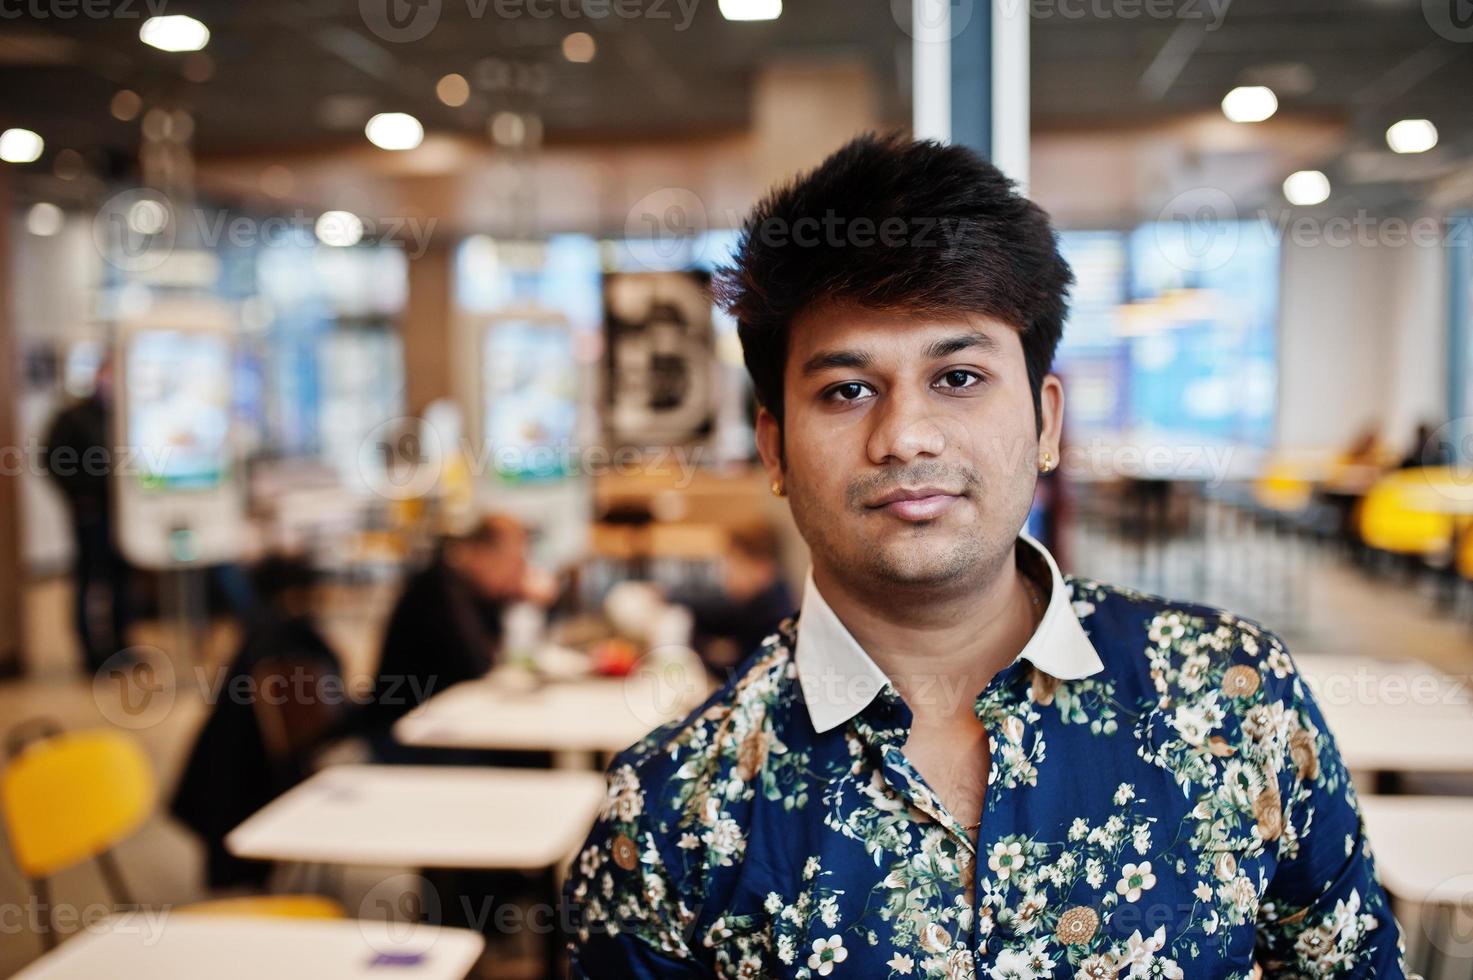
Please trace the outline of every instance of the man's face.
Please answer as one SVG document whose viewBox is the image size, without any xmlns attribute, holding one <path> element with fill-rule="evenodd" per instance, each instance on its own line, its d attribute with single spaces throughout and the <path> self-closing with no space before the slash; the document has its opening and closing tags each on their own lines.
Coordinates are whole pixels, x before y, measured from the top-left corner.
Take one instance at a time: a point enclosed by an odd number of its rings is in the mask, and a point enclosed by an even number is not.
<svg viewBox="0 0 1473 980">
<path fill-rule="evenodd" d="M 1043 434 L 1039 435 L 1020 337 L 1009 325 L 978 315 L 943 321 L 827 303 L 802 313 L 791 325 L 785 374 L 785 421 L 781 430 L 767 411 L 758 416 L 758 444 L 770 476 L 784 484 L 798 528 L 810 547 L 815 565 L 830 575 L 866 588 L 888 585 L 971 587 L 995 574 L 1028 516 L 1043 451 L 1057 459 L 1062 392 L 1057 379 L 1049 375 L 1042 390 Z"/>
<path fill-rule="evenodd" d="M 467 543 L 458 545 L 459 550 L 452 556 L 452 563 L 483 598 L 495 600 L 518 596 L 527 574 L 526 535 L 518 530 L 505 530 L 496 543 Z"/>
</svg>

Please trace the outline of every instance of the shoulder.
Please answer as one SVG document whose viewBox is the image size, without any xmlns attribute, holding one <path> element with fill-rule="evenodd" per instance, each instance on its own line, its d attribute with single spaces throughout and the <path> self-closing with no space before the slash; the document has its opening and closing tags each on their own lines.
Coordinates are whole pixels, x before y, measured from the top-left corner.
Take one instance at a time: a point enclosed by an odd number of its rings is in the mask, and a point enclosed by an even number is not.
<svg viewBox="0 0 1473 980">
<path fill-rule="evenodd" d="M 579 937 L 616 929 L 641 935 L 662 952 L 690 957 L 688 942 L 718 871 L 740 863 L 746 844 L 745 814 L 769 755 L 780 742 L 772 733 L 774 719 L 795 692 L 791 620 L 769 637 L 717 692 L 684 719 L 659 728 L 615 757 L 608 769 L 608 788 L 602 809 L 568 881 L 568 896 L 583 910 Z"/>
<path fill-rule="evenodd" d="M 1172 600 L 1081 580 L 1074 583 L 1076 603 L 1094 604 L 1080 616 L 1100 650 L 1108 675 L 1135 696 L 1144 713 L 1142 732 L 1150 744 L 1141 751 L 1184 776 L 1208 780 L 1208 768 L 1220 765 L 1241 776 L 1244 764 L 1256 764 L 1268 778 L 1295 779 L 1303 790 L 1316 783 L 1335 789 L 1345 778 L 1321 712 L 1281 637 L 1260 623 L 1216 607 Z M 1264 836 L 1273 837 L 1278 831 L 1270 824 Z"/>
<path fill-rule="evenodd" d="M 1282 688 L 1295 670 L 1282 638 L 1259 622 L 1210 605 L 1149 594 L 1088 579 L 1071 577 L 1067 581 L 1076 615 L 1105 663 L 1106 672 L 1118 678 L 1136 680 L 1159 696 L 1175 699 L 1196 694 L 1212 682 L 1226 681 L 1225 695 L 1246 695 L 1261 688 Z"/>
<path fill-rule="evenodd" d="M 722 788 L 718 785 L 729 779 L 749 780 L 763 765 L 762 750 L 770 741 L 761 734 L 770 731 L 780 716 L 792 707 L 798 691 L 793 653 L 795 621 L 791 616 L 750 655 L 715 693 L 683 719 L 658 728 L 615 757 L 609 768 L 611 794 L 616 787 L 639 791 L 645 805 L 659 810 Z"/>
</svg>

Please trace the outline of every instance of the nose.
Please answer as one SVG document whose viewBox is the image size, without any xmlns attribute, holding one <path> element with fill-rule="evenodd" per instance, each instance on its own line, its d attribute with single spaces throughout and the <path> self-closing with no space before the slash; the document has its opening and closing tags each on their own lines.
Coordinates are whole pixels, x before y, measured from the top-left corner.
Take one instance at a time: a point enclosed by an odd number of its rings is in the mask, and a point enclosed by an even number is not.
<svg viewBox="0 0 1473 980">
<path fill-rule="evenodd" d="M 919 457 L 938 457 L 945 451 L 947 441 L 941 417 L 931 408 L 923 394 L 893 389 L 869 415 L 874 423 L 867 444 L 867 453 L 872 463 L 880 465 L 906 464 Z"/>
</svg>

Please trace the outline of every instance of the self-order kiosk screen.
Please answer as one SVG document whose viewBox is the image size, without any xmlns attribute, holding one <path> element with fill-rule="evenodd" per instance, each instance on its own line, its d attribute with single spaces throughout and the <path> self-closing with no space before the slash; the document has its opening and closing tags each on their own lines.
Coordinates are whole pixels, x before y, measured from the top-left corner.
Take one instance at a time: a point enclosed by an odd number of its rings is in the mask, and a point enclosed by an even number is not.
<svg viewBox="0 0 1473 980">
<path fill-rule="evenodd" d="M 231 358 L 228 338 L 220 335 L 168 330 L 149 330 L 133 335 L 128 346 L 126 366 L 128 438 L 139 462 L 139 481 L 144 488 L 159 490 L 196 490 L 216 488 L 225 478 L 228 461 L 229 396 Z"/>
</svg>

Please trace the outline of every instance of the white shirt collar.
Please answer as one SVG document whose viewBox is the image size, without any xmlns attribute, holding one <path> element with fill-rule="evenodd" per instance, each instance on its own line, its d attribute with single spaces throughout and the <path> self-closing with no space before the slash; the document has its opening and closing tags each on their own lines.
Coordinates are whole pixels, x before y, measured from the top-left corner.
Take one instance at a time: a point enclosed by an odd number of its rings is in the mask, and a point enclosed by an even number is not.
<svg viewBox="0 0 1473 980">
<path fill-rule="evenodd" d="M 819 592 L 810 567 L 806 577 L 794 656 L 808 711 L 816 732 L 823 732 L 844 724 L 862 711 L 890 683 L 886 675 L 859 644 Z M 1101 671 L 1104 665 L 1074 611 L 1071 597 L 1055 560 L 1041 544 L 1027 534 L 1019 534 L 1019 542 L 1034 549 L 1045 562 L 1053 583 L 1044 618 L 1016 659 L 1026 659 L 1042 671 L 1061 680 L 1075 680 Z"/>
</svg>

